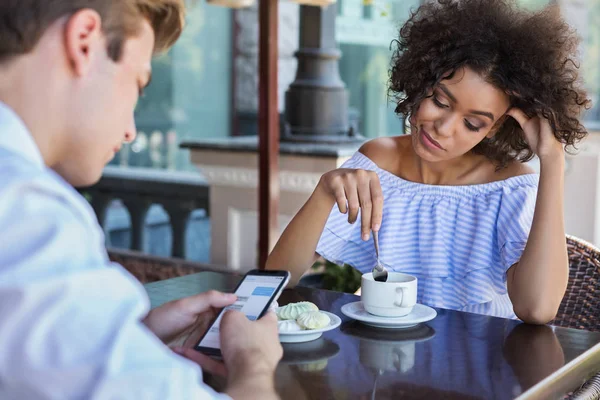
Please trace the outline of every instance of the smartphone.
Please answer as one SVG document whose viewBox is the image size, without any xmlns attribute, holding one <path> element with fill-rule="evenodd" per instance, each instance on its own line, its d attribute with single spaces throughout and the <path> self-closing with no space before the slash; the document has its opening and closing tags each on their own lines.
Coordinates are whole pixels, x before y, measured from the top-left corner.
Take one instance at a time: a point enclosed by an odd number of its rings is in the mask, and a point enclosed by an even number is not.
<svg viewBox="0 0 600 400">
<path fill-rule="evenodd" d="M 253 320 L 261 318 L 268 310 L 272 302 L 278 298 L 290 279 L 290 273 L 286 271 L 268 270 L 252 270 L 245 275 L 236 288 L 234 292 L 237 296 L 236 302 L 220 311 L 215 320 L 210 325 L 206 332 L 195 347 L 196 350 L 208 355 L 220 357 L 220 324 L 223 314 L 230 309 L 242 311 L 248 319 Z"/>
</svg>

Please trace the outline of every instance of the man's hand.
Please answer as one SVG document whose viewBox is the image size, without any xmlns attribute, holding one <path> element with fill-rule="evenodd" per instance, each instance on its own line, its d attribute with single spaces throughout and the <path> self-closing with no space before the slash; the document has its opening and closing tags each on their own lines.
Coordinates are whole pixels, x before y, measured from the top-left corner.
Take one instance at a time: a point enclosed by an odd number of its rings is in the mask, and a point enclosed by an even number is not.
<svg viewBox="0 0 600 400">
<path fill-rule="evenodd" d="M 167 303 L 150 311 L 150 312 L 143 321 L 145 325 L 159 337 L 163 342 L 167 344 L 190 329 L 205 331 L 209 322 L 215 317 L 218 310 L 234 303 L 237 297 L 233 294 L 228 294 L 215 291 L 209 291 L 203 293 Z"/>
<path fill-rule="evenodd" d="M 221 348 L 224 364 L 202 354 L 191 348 L 175 348 L 176 352 L 197 363 L 206 371 L 228 377 L 228 384 L 227 393 L 233 398 L 260 398 L 265 400 L 278 398 L 274 386 L 274 373 L 278 363 L 284 353 L 279 341 L 277 323 L 277 318 L 274 312 L 270 311 L 258 321 L 251 321 L 242 313 L 238 311 L 227 311 L 222 319 L 220 326 L 220 338 Z"/>
<path fill-rule="evenodd" d="M 278 337 L 277 317 L 274 312 L 270 311 L 258 321 L 249 321 L 244 314 L 236 311 L 229 311 L 223 317 L 220 333 L 222 355 L 229 374 L 227 393 L 233 398 L 250 398 L 273 399 L 278 398 L 274 386 L 274 372 L 283 354 L 283 350 Z"/>
<path fill-rule="evenodd" d="M 242 313 L 238 311 L 228 311 L 223 317 L 220 330 L 221 350 L 224 361 L 227 366 L 232 379 L 237 375 L 250 374 L 263 374 L 272 375 L 283 354 L 283 350 L 278 337 L 277 317 L 274 312 L 270 311 L 257 321 L 251 321 Z"/>
</svg>

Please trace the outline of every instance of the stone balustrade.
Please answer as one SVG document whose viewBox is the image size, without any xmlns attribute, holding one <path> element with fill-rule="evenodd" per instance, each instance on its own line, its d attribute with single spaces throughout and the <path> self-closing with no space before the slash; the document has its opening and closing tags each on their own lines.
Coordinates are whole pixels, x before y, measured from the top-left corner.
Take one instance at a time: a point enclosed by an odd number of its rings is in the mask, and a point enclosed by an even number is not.
<svg viewBox="0 0 600 400">
<path fill-rule="evenodd" d="M 105 228 L 106 217 L 108 208 L 112 200 L 120 199 L 127 209 L 131 218 L 131 250 L 146 251 L 144 247 L 146 231 L 145 224 L 148 211 L 153 204 L 160 204 L 169 215 L 173 238 L 171 256 L 182 258 L 186 258 L 186 229 L 190 215 L 194 210 L 203 209 L 209 216 L 209 188 L 203 177 L 199 173 L 160 170 L 147 168 L 134 168 L 107 166 L 100 181 L 93 186 L 79 189 L 90 202 L 98 218 L 100 225 Z"/>
</svg>

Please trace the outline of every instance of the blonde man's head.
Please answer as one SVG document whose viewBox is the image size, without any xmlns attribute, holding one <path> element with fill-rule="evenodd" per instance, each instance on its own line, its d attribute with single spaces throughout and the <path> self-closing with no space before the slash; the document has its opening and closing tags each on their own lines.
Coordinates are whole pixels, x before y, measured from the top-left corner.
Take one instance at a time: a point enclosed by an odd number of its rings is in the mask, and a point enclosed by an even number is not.
<svg viewBox="0 0 600 400">
<path fill-rule="evenodd" d="M 137 134 L 134 115 L 135 107 L 144 88 L 149 84 L 152 70 L 152 56 L 171 47 L 182 32 L 184 21 L 184 0 L 0 0 L 0 102 L 12 109 L 23 120 L 35 142 L 46 165 L 74 186 L 89 186 L 100 178 L 103 168 L 116 155 L 123 143 L 133 141 Z"/>
<path fill-rule="evenodd" d="M 154 30 L 155 38 L 155 54 L 167 50 L 179 37 L 183 29 L 185 8 L 184 0 L 2 0 L 0 6 L 0 62 L 7 60 L 16 56 L 26 54 L 33 50 L 46 30 L 58 19 L 69 16 L 83 9 L 91 9 L 97 12 L 102 19 L 102 29 L 108 40 L 107 49 L 110 57 L 117 62 L 121 56 L 125 40 L 136 35 L 139 31 L 144 19 L 148 21 Z"/>
</svg>

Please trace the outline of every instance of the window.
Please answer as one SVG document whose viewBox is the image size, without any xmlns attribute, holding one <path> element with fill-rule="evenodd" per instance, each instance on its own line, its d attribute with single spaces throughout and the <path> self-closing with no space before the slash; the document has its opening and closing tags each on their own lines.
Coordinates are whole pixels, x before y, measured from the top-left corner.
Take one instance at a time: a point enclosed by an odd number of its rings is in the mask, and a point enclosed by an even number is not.
<svg viewBox="0 0 600 400">
<path fill-rule="evenodd" d="M 189 159 L 188 153 L 179 148 L 179 143 L 186 138 L 224 137 L 230 136 L 231 73 L 232 11 L 226 8 L 211 6 L 198 1 L 189 10 L 186 29 L 177 43 L 168 53 L 154 60 L 152 84 L 148 87 L 144 96 L 139 102 L 135 113 L 138 135 L 135 141 L 129 145 L 125 145 L 111 164 L 116 165 L 161 168 L 165 169 L 184 170 L 192 168 Z"/>
<path fill-rule="evenodd" d="M 576 29 L 582 40 L 580 47 L 580 58 L 581 64 L 580 69 L 581 75 L 589 96 L 592 100 L 592 108 L 585 113 L 584 118 L 584 123 L 590 131 L 596 131 L 600 130 L 600 107 L 598 103 L 600 92 L 600 1 L 596 0 L 580 0 L 576 1 L 561 1 L 560 4 L 562 13 L 568 22 Z M 534 10 L 539 9 L 551 2 L 550 0 L 519 0 L 520 4 L 526 7 Z"/>
<path fill-rule="evenodd" d="M 139 134 L 133 145 L 126 145 L 112 163 L 116 165 L 153 167 L 179 170 L 191 168 L 187 152 L 179 149 L 179 143 L 187 138 L 226 137 L 232 134 L 255 134 L 255 110 L 250 121 L 252 129 L 246 127 L 245 113 L 236 110 L 236 120 L 232 118 L 233 19 L 234 11 L 198 2 L 190 10 L 186 29 L 182 37 L 170 52 L 153 62 L 154 73 L 153 82 L 137 106 L 136 117 Z M 367 137 L 402 134 L 403 122 L 394 112 L 394 103 L 388 100 L 387 85 L 392 40 L 397 37 L 399 28 L 411 11 L 419 6 L 421 0 L 337 0 L 338 16 L 336 22 L 336 39 L 342 54 L 339 64 L 341 76 L 349 91 L 351 122 Z M 597 104 L 600 90 L 600 1 L 583 0 L 576 2 L 566 2 L 562 6 L 567 18 L 582 35 L 582 70 L 584 81 L 594 102 L 594 108 L 584 115 L 589 124 L 600 126 L 600 108 Z M 548 4 L 550 0 L 519 0 L 520 4 L 531 9 L 538 9 Z M 297 39 L 290 39 L 288 45 L 279 48 L 284 52 L 293 43 L 297 44 Z M 288 34 L 280 30 L 280 37 Z M 232 123 L 238 126 L 232 130 Z"/>
<path fill-rule="evenodd" d="M 582 31 L 583 41 L 583 60 L 582 67 L 584 80 L 593 104 L 593 108 L 587 112 L 585 118 L 588 123 L 589 130 L 600 130 L 600 107 L 599 103 L 600 89 L 600 1 L 594 0 L 587 0 L 587 9 L 583 10 L 587 14 L 587 18 L 583 18 L 583 21 L 587 21 L 586 29 Z"/>
<path fill-rule="evenodd" d="M 410 11 L 416 9 L 420 5 L 420 0 L 396 0 L 365 2 L 358 0 L 338 0 L 338 16 L 336 20 L 336 38 L 342 54 L 339 65 L 342 79 L 346 84 L 350 97 L 350 119 L 358 128 L 360 133 L 367 137 L 398 135 L 403 132 L 403 120 L 394 113 L 395 104 L 388 100 L 387 92 L 388 74 L 392 54 L 391 43 L 398 36 L 399 26 L 410 16 Z"/>
</svg>

